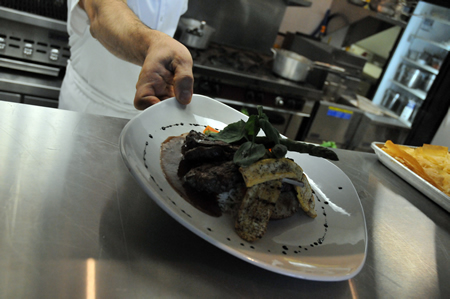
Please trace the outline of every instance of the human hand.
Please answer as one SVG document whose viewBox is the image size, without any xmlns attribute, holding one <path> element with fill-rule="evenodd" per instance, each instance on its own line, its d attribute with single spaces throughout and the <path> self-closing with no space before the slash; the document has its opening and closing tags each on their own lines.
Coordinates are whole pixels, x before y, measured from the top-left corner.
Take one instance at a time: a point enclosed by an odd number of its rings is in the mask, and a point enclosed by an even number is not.
<svg viewBox="0 0 450 299">
<path fill-rule="evenodd" d="M 193 92 L 193 84 L 194 80 L 192 71 L 193 65 L 192 57 L 188 49 L 183 45 L 169 36 L 157 31 L 152 32 L 158 36 L 153 41 L 147 52 L 136 86 L 136 92 L 134 101 L 134 105 L 137 109 L 142 110 L 165 99 L 175 96 L 178 101 L 182 104 L 186 104 L 190 103 Z"/>
</svg>

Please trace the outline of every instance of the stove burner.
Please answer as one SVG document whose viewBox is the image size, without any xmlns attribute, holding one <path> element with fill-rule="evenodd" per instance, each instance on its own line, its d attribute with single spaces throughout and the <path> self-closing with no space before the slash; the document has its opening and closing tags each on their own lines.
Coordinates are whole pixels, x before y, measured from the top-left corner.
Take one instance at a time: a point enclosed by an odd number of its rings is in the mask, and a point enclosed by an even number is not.
<svg viewBox="0 0 450 299">
<path fill-rule="evenodd" d="M 198 49 L 190 48 L 187 49 L 189 50 L 193 60 L 199 60 L 202 55 L 202 51 Z"/>
<path fill-rule="evenodd" d="M 240 60 L 224 55 L 212 55 L 208 57 L 208 59 L 212 65 L 217 66 L 221 66 L 232 67 L 230 68 L 237 70 L 242 71 L 246 70 L 243 64 Z"/>
</svg>

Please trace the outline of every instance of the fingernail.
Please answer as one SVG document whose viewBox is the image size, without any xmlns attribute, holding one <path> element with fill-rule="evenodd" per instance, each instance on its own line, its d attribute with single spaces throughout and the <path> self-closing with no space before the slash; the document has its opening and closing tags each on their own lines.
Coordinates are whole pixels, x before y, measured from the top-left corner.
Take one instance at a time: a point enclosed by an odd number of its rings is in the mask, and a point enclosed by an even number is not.
<svg viewBox="0 0 450 299">
<path fill-rule="evenodd" d="M 190 102 L 192 95 L 190 91 L 185 90 L 180 93 L 180 101 L 185 104 L 188 104 Z"/>
</svg>

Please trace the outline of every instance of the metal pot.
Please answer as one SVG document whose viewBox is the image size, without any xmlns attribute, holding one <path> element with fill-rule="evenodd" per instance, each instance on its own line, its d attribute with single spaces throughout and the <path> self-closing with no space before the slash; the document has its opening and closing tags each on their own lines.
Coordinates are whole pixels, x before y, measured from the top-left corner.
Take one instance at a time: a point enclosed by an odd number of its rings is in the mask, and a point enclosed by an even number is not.
<svg viewBox="0 0 450 299">
<path fill-rule="evenodd" d="M 193 19 L 185 18 L 181 18 L 179 24 L 181 31 L 180 42 L 186 46 L 191 48 L 200 49 L 205 49 L 208 47 L 211 37 L 216 30 L 212 27 L 206 24 L 206 22 Z"/>
<path fill-rule="evenodd" d="M 274 73 L 284 78 L 294 81 L 301 82 L 305 81 L 308 74 L 312 68 L 319 68 L 340 73 L 344 73 L 345 69 L 325 63 L 319 62 L 314 62 L 307 58 L 297 53 L 288 50 L 282 49 L 272 49 L 274 56 L 273 67 L 272 69 Z"/>
</svg>

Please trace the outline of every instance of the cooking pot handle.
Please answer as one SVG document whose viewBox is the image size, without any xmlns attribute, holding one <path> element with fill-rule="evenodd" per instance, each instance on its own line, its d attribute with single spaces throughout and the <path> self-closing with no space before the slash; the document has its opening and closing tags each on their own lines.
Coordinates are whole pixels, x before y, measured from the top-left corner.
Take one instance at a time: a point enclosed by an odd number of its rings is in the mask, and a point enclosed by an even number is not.
<svg viewBox="0 0 450 299">
<path fill-rule="evenodd" d="M 347 71 L 344 68 L 337 66 L 322 62 L 315 61 L 314 64 L 314 66 L 317 66 L 331 70 L 333 70 L 339 72 L 345 73 Z"/>
<path fill-rule="evenodd" d="M 273 58 L 276 58 L 277 54 L 277 51 L 273 48 L 271 48 L 271 52 L 273 53 Z"/>
</svg>

